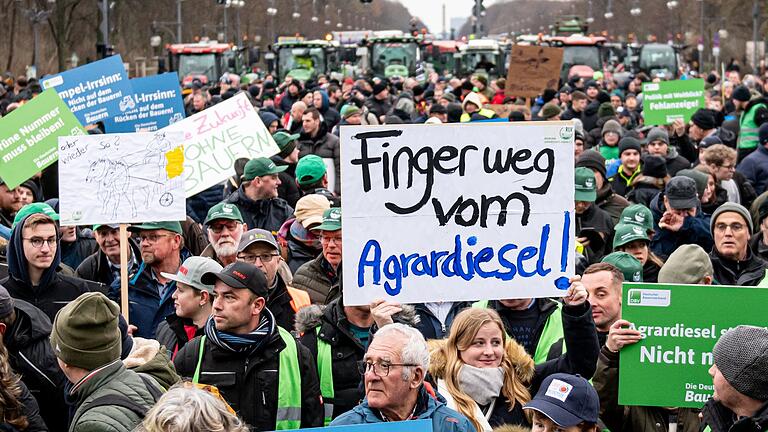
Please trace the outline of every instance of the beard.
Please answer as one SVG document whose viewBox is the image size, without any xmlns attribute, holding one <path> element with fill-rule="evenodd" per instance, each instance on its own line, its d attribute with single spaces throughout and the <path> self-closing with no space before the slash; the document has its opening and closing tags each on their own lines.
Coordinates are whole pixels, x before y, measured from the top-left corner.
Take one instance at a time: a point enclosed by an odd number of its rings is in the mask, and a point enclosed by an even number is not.
<svg viewBox="0 0 768 432">
<path fill-rule="evenodd" d="M 142 253 L 141 255 L 142 259 L 145 264 L 150 265 L 158 261 L 157 257 L 152 253 Z"/>
<path fill-rule="evenodd" d="M 212 244 L 214 250 L 217 256 L 221 257 L 226 256 L 231 256 L 237 254 L 237 246 L 233 243 L 225 242 L 227 243 L 216 243 Z"/>
</svg>

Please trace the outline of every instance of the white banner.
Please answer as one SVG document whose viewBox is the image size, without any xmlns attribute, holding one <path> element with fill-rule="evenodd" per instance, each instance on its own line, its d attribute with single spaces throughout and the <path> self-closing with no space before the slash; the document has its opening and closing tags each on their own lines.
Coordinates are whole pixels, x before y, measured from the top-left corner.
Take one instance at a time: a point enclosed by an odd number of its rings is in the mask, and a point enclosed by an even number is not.
<svg viewBox="0 0 768 432">
<path fill-rule="evenodd" d="M 204 110 L 181 121 L 172 124 L 161 130 L 168 132 L 184 132 L 185 182 L 186 196 L 189 197 L 225 180 L 235 174 L 234 166 L 236 159 L 243 158 L 269 157 L 279 152 L 279 148 L 243 92 L 229 99 Z"/>
<path fill-rule="evenodd" d="M 125 223 L 151 221 L 183 221 L 186 217 L 186 203 L 184 193 L 184 154 L 182 145 L 183 133 L 152 132 L 146 133 L 68 136 L 59 138 L 59 185 L 61 225 L 80 225 Z"/>
<path fill-rule="evenodd" d="M 345 305 L 362 305 L 378 298 L 406 303 L 503 299 L 564 296 L 574 269 L 574 130 L 572 122 L 537 122 L 533 123 L 494 123 L 430 125 L 350 126 L 341 128 L 342 162 L 344 297 Z"/>
</svg>

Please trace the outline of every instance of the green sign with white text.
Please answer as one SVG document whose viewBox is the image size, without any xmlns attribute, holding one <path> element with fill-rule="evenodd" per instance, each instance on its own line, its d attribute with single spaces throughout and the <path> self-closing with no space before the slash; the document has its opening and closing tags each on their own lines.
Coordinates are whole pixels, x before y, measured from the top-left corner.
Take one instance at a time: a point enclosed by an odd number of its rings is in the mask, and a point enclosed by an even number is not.
<svg viewBox="0 0 768 432">
<path fill-rule="evenodd" d="M 18 108 L 0 120 L 0 175 L 7 185 L 9 189 L 13 189 L 45 168 L 58 160 L 58 137 L 85 134 L 79 122 L 54 90 L 46 90 L 35 98 Z"/>
<path fill-rule="evenodd" d="M 620 354 L 619 383 L 619 405 L 629 405 L 701 408 L 713 393 L 712 377 L 707 373 L 713 363 L 712 350 L 719 337 L 728 330 L 739 325 L 768 326 L 768 318 L 765 312 L 765 306 L 768 302 L 768 289 L 752 287 L 623 283 L 622 318 L 632 323 L 646 338 L 637 343 L 623 347 Z"/>
<path fill-rule="evenodd" d="M 700 79 L 690 80 L 662 81 L 655 83 L 643 83 L 643 117 L 646 125 L 660 125 L 669 124 L 678 119 L 682 119 L 686 124 L 697 110 L 705 107 L 704 88 L 704 80 Z"/>
</svg>

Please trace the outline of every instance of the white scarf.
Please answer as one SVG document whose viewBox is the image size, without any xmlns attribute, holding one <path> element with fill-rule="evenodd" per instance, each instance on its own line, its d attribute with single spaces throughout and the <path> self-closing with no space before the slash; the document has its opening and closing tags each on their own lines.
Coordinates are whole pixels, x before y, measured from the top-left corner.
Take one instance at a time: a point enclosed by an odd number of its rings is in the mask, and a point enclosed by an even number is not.
<svg viewBox="0 0 768 432">
<path fill-rule="evenodd" d="M 488 405 L 492 401 L 499 396 L 504 383 L 504 371 L 501 367 L 489 368 L 479 368 L 464 364 L 459 371 L 458 378 L 458 383 L 461 390 L 473 399 L 477 403 L 482 406 Z"/>
</svg>

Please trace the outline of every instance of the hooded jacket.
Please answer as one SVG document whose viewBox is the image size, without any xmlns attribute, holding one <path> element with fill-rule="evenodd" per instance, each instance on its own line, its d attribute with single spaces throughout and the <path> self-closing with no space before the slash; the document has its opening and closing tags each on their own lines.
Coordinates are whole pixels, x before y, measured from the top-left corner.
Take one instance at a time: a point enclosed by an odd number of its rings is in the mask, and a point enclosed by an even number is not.
<svg viewBox="0 0 768 432">
<path fill-rule="evenodd" d="M 37 401 L 39 406 L 41 416 L 51 431 L 67 431 L 66 422 L 61 419 L 68 419 L 68 408 L 64 399 L 65 384 L 67 380 L 60 368 L 49 341 L 52 325 L 48 317 L 39 309 L 25 301 L 16 299 L 14 303 L 14 309 L 16 313 L 16 321 L 7 329 L 3 338 L 3 342 L 8 349 L 10 366 L 21 376 L 23 382 Z"/>
<path fill-rule="evenodd" d="M 44 312 L 52 322 L 58 311 L 68 303 L 89 290 L 88 286 L 82 280 L 58 274 L 56 270 L 60 263 L 61 248 L 57 247 L 51 266 L 44 271 L 37 286 L 33 286 L 30 279 L 28 269 L 28 262 L 24 254 L 22 234 L 24 226 L 29 216 L 18 223 L 12 232 L 7 253 L 9 276 L 0 282 L 9 292 L 13 298 L 27 301 Z"/>
<path fill-rule="evenodd" d="M 341 118 L 339 112 L 335 108 L 330 106 L 328 94 L 325 90 L 317 90 L 321 95 L 322 103 L 321 107 L 319 111 L 322 115 L 328 131 L 330 131 L 340 122 Z"/>
<path fill-rule="evenodd" d="M 282 198 L 263 199 L 254 201 L 246 195 L 242 184 L 240 187 L 227 198 L 224 202 L 236 205 L 240 211 L 243 218 L 243 222 L 247 225 L 248 229 L 260 228 L 275 233 L 279 231 L 282 223 L 293 215 L 294 209 Z"/>
<path fill-rule="evenodd" d="M 660 192 L 651 202 L 650 209 L 654 218 L 654 227 L 655 233 L 650 246 L 653 253 L 665 261 L 679 246 L 692 243 L 700 245 L 704 250 L 711 250 L 713 246 L 713 241 L 709 225 L 709 218 L 704 218 L 700 208 L 697 208 L 696 216 L 692 217 L 689 216 L 685 217 L 682 227 L 676 232 L 660 228 L 658 224 L 666 209 L 663 200 L 664 193 Z"/>
<path fill-rule="evenodd" d="M 679 155 L 676 147 L 669 145 L 667 155 L 664 156 L 667 168 L 668 175 L 671 177 L 674 177 L 678 171 L 690 168 L 692 164 L 687 159 Z"/>
<path fill-rule="evenodd" d="M 300 158 L 309 154 L 313 154 L 324 159 L 332 159 L 334 164 L 334 172 L 335 178 L 334 193 L 339 196 L 341 192 L 340 183 L 341 185 L 340 160 L 340 145 L 339 138 L 329 132 L 330 130 L 324 122 L 320 122 L 320 125 L 316 135 L 312 137 L 302 130 L 301 135 L 297 142 L 300 152 Z"/>
</svg>

